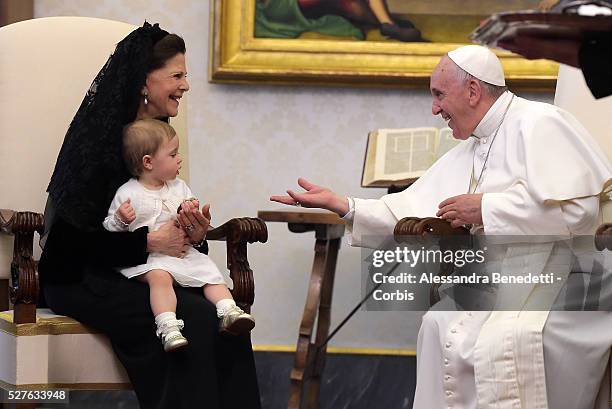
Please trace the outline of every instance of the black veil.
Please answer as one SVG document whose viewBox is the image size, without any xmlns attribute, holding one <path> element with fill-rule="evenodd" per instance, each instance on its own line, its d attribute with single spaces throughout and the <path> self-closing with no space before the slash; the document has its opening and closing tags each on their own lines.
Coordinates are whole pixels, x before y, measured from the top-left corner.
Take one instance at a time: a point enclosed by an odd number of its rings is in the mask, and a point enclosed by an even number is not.
<svg viewBox="0 0 612 409">
<path fill-rule="evenodd" d="M 68 129 L 62 146 L 47 190 L 49 196 L 45 210 L 45 236 L 56 217 L 60 217 L 75 227 L 89 231 L 102 229 L 102 222 L 117 188 L 131 177 L 124 164 L 121 152 L 122 128 L 136 117 L 141 94 L 151 62 L 154 44 L 168 34 L 157 25 L 151 25 L 145 21 L 143 26 L 135 30 L 118 43 L 115 50 L 93 81 Z"/>
</svg>

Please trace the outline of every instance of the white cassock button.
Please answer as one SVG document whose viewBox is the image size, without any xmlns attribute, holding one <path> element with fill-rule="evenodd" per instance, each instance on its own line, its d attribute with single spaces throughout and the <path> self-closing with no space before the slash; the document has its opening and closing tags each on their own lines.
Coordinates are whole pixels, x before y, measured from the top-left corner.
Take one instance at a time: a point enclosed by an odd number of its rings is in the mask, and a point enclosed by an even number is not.
<svg viewBox="0 0 612 409">
<path fill-rule="evenodd" d="M 485 158 L 486 156 L 486 152 L 481 152 L 480 155 L 481 158 Z"/>
<path fill-rule="evenodd" d="M 444 360 L 444 364 L 448 366 L 449 365 L 449 361 L 446 357 Z"/>
<path fill-rule="evenodd" d="M 446 395 L 450 397 L 451 395 L 452 397 L 452 391 L 448 390 L 446 391 Z"/>
<path fill-rule="evenodd" d="M 451 377 L 450 375 L 446 375 L 445 377 L 445 381 L 450 381 Z"/>
<path fill-rule="evenodd" d="M 481 138 L 481 144 L 486 144 L 487 142 L 487 138 Z"/>
<path fill-rule="evenodd" d="M 453 329 L 452 328 L 450 332 L 454 334 L 455 332 L 456 334 L 457 330 L 458 329 L 454 328 Z"/>
<path fill-rule="evenodd" d="M 451 343 L 449 342 L 448 341 L 445 345 L 445 346 L 448 350 L 451 346 Z"/>
<path fill-rule="evenodd" d="M 470 317 L 472 317 L 473 313 L 472 315 L 472 312 L 467 312 L 467 315 Z"/>
</svg>

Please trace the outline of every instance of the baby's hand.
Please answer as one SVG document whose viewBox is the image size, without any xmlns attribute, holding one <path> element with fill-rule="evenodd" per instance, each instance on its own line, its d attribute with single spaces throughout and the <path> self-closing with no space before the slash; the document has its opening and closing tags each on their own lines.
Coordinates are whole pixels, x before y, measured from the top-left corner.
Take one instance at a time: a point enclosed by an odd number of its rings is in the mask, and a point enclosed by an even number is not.
<svg viewBox="0 0 612 409">
<path fill-rule="evenodd" d="M 116 215 L 121 221 L 127 225 L 134 221 L 136 217 L 135 212 L 133 208 L 130 203 L 130 199 L 128 199 L 117 209 Z"/>
<path fill-rule="evenodd" d="M 177 209 L 177 213 L 180 213 L 181 210 L 190 210 L 192 209 L 199 210 L 199 201 L 197 198 L 191 197 L 193 198 L 188 198 L 183 200 L 182 204 L 184 204 L 187 206 L 185 207 L 182 205 Z"/>
</svg>

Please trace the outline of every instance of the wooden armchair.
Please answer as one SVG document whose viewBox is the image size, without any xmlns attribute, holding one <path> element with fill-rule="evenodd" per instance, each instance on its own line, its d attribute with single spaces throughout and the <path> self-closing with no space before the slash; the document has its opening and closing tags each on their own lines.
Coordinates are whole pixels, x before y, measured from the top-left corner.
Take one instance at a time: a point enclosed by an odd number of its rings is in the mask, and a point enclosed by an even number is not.
<svg viewBox="0 0 612 409">
<path fill-rule="evenodd" d="M 91 82 L 118 42 L 136 27 L 128 24 L 102 19 L 75 17 L 54 17 L 25 21 L 0 28 L 0 46 L 3 55 L 0 64 L 2 91 L 0 98 L 0 133 L 3 137 L 0 148 L 0 209 L 13 209 L 0 211 L 0 324 L 0 387 L 5 389 L 26 388 L 113 389 L 130 387 L 126 373 L 114 354 L 106 337 L 67 317 L 55 315 L 48 309 L 36 309 L 40 289 L 35 258 L 40 252 L 34 242 L 43 229 L 42 211 L 46 201 L 46 188 L 64 136 L 70 122 Z M 238 217 L 208 232 L 207 240 L 224 240 L 227 245 L 227 266 L 234 284 L 233 295 L 242 309 L 249 310 L 254 300 L 253 275 L 247 259 L 247 244 L 267 241 L 267 228 L 260 219 Z M 188 105 L 183 97 L 180 115 L 171 121 L 181 139 L 181 153 L 184 159 L 182 177 L 188 180 L 188 162 L 185 111 Z M 8 298 L 15 308 L 9 310 Z"/>
<path fill-rule="evenodd" d="M 34 233 L 43 234 L 43 214 L 26 211 L 22 212 L 4 209 L 0 209 L 0 233 L 14 236 L 13 256 L 10 267 L 11 276 L 8 294 L 13 307 L 13 324 L 36 323 L 36 306 L 39 295 L 40 288 L 37 269 L 37 262 L 33 257 Z M 253 274 L 250 268 L 247 256 L 247 244 L 257 242 L 263 243 L 267 241 L 267 230 L 264 222 L 256 218 L 236 218 L 230 220 L 221 226 L 210 230 L 207 235 L 208 240 L 225 241 L 227 246 L 227 267 L 234 285 L 232 294 L 238 305 L 248 312 L 254 301 L 254 285 Z"/>
</svg>

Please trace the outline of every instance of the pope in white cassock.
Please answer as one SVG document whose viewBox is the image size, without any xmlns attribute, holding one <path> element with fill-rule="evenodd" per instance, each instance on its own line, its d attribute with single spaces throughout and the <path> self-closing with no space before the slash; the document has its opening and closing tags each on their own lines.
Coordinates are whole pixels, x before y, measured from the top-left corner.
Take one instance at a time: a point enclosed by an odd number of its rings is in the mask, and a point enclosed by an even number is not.
<svg viewBox="0 0 612 409">
<path fill-rule="evenodd" d="M 575 235 L 592 234 L 599 223 L 600 194 L 610 183 L 612 166 L 595 141 L 571 114 L 553 105 L 525 100 L 507 90 L 502 67 L 497 57 L 485 47 L 469 45 L 450 52 L 441 59 L 431 75 L 432 113 L 443 117 L 453 131 L 453 136 L 463 141 L 441 158 L 417 181 L 403 192 L 384 196 L 379 201 L 348 198 L 302 179 L 297 182 L 307 191 L 300 193 L 288 190 L 288 196 L 272 196 L 271 200 L 290 205 L 328 209 L 347 219 L 351 245 L 376 248 L 381 237 L 390 237 L 398 220 L 404 217 L 438 217 L 450 221 L 453 227 L 472 225 L 472 233 L 491 235 Z M 606 367 L 612 342 L 612 313 L 605 311 L 584 312 L 524 311 L 430 311 L 424 315 L 417 343 L 417 384 L 414 402 L 414 409 L 608 409 L 610 387 Z M 523 260 L 533 260 L 532 250 L 523 248 L 514 255 Z"/>
</svg>

